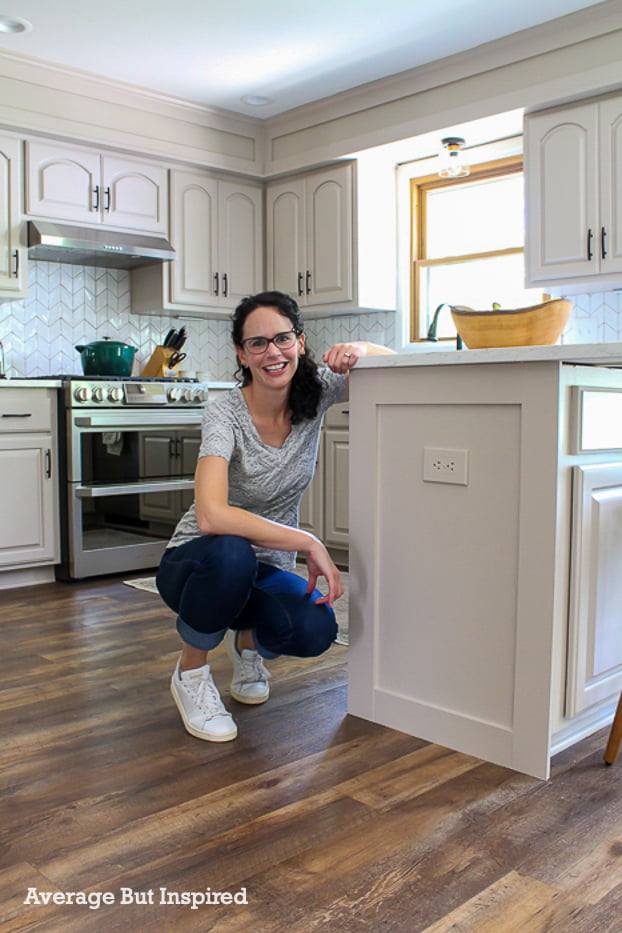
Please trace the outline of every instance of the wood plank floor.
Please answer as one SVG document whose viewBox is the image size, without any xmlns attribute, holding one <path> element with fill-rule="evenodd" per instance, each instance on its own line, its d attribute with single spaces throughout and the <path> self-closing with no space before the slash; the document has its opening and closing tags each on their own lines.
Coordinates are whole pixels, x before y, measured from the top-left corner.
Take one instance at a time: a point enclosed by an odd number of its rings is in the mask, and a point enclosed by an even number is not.
<svg viewBox="0 0 622 933">
<path fill-rule="evenodd" d="M 601 763 L 607 732 L 601 732 L 555 758 L 552 779 L 545 783 L 346 715 L 346 648 L 335 647 L 318 661 L 272 661 L 272 697 L 266 705 L 254 709 L 231 702 L 227 692 L 229 665 L 221 648 L 214 655 L 215 678 L 239 725 L 239 739 L 222 745 L 201 742 L 185 734 L 168 691 L 178 647 L 172 614 L 153 596 L 112 579 L 75 584 L 51 584 L 0 593 L 1 673 L 0 931 L 216 931 L 220 933 L 359 933 L 450 933 L 620 933 L 622 929 L 622 760 L 609 769 Z M 54 903 L 49 896 L 75 892 L 92 905 Z M 238 899 L 231 903 L 197 903 L 210 890 Z M 160 903 L 194 893 L 196 903 Z M 95 906 L 106 893 L 114 902 Z"/>
</svg>

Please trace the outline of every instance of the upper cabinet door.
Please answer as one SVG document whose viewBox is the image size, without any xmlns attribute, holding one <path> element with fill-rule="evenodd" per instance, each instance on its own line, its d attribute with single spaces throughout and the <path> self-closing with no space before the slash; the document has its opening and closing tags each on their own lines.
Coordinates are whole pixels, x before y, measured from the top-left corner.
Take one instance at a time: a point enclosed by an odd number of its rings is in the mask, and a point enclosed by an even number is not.
<svg viewBox="0 0 622 933">
<path fill-rule="evenodd" d="M 307 238 L 307 304 L 314 305 L 351 301 L 353 297 L 353 262 L 352 167 L 347 163 L 307 177 L 307 218 L 306 222 Z"/>
<path fill-rule="evenodd" d="M 35 141 L 26 143 L 27 168 L 26 213 L 72 223 L 105 224 L 137 231 L 166 233 L 168 228 L 167 191 L 167 169 L 160 165 L 121 157 L 102 155 L 97 151 L 51 143 Z"/>
<path fill-rule="evenodd" d="M 601 229 L 599 233 L 601 240 L 601 268 L 604 273 L 622 273 L 622 100 L 618 97 L 600 103 L 600 159 L 601 181 Z"/>
<path fill-rule="evenodd" d="M 202 173 L 174 171 L 171 175 L 171 239 L 176 251 L 176 259 L 170 264 L 171 286 L 170 303 L 203 307 L 213 304 L 215 293 L 215 278 L 217 271 L 217 256 L 218 184 L 217 180 Z"/>
<path fill-rule="evenodd" d="M 20 215 L 21 192 L 20 187 L 20 141 L 10 137 L 0 137 L 0 298 L 15 299 L 25 297 L 27 280 L 26 259 L 26 251 L 23 244 L 23 226 Z"/>
<path fill-rule="evenodd" d="M 303 305 L 306 301 L 306 273 L 307 267 L 306 250 L 305 197 L 305 179 L 295 178 L 268 186 L 266 196 L 267 260 L 267 288 L 281 291 L 294 297 Z"/>
<path fill-rule="evenodd" d="M 242 298 L 256 293 L 261 290 L 263 274 L 262 201 L 261 188 L 236 182 L 219 181 L 219 242 L 218 251 L 219 289 L 221 302 L 229 306 L 236 306 Z"/>
<path fill-rule="evenodd" d="M 526 122 L 527 152 L 525 171 L 527 187 L 527 226 L 526 249 L 529 281 L 540 281 L 598 273 L 599 244 L 598 193 L 598 109 L 596 104 L 587 104 L 552 113 L 535 114 Z"/>
<path fill-rule="evenodd" d="M 43 142 L 28 142 L 26 148 L 27 167 L 26 174 L 26 213 L 48 218 L 74 222 L 95 223 L 100 222 L 100 157 L 98 152 Z"/>
<path fill-rule="evenodd" d="M 159 165 L 104 155 L 102 161 L 102 177 L 100 198 L 103 222 L 114 226 L 139 231 L 156 232 L 166 234 L 168 230 L 167 187 L 167 169 Z"/>
</svg>

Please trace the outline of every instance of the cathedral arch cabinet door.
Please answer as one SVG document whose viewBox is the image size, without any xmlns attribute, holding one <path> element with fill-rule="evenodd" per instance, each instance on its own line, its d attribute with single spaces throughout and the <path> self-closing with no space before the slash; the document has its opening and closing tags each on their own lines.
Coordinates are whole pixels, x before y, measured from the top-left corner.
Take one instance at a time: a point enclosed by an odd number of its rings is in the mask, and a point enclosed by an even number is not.
<svg viewBox="0 0 622 933">
<path fill-rule="evenodd" d="M 81 147 L 73 147 L 45 141 L 26 142 L 26 213 L 70 223 L 103 224 L 130 230 L 167 234 L 168 230 L 168 191 L 167 168 L 162 164 L 132 158 L 123 154 L 105 153 Z"/>
<path fill-rule="evenodd" d="M 527 208 L 526 265 L 528 283 L 548 282 L 554 284 L 591 283 L 604 285 L 622 281 L 622 181 L 619 168 L 622 161 L 622 97 L 618 96 L 527 116 L 525 123 L 525 169 Z"/>
<path fill-rule="evenodd" d="M 354 172 L 352 163 L 342 163 L 328 169 L 290 178 L 267 185 L 267 228 L 268 288 L 274 288 L 295 296 L 301 307 L 309 309 L 319 306 L 348 304 L 354 302 L 354 229 L 353 216 L 354 194 Z"/>
<path fill-rule="evenodd" d="M 0 136 L 0 300 L 15 300 L 26 297 L 27 283 L 27 254 L 24 242 L 24 225 L 21 219 L 21 173 L 20 140 L 9 136 Z"/>
</svg>

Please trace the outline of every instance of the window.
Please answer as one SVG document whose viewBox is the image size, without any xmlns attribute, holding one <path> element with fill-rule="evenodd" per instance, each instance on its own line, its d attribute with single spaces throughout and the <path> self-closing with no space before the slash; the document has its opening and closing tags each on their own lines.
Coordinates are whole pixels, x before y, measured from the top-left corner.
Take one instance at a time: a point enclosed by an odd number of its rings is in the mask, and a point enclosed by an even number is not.
<svg viewBox="0 0 622 933">
<path fill-rule="evenodd" d="M 412 288 L 411 341 L 425 339 L 436 308 L 442 303 L 461 305 L 480 310 L 491 309 L 496 301 L 503 308 L 525 307 L 543 300 L 541 291 L 524 287 L 524 217 L 522 160 L 513 158 L 472 167 L 470 175 L 462 178 L 448 179 L 432 176 L 411 179 L 412 259 Z M 437 334 L 438 339 L 456 339 L 451 314 L 439 314 Z"/>
</svg>

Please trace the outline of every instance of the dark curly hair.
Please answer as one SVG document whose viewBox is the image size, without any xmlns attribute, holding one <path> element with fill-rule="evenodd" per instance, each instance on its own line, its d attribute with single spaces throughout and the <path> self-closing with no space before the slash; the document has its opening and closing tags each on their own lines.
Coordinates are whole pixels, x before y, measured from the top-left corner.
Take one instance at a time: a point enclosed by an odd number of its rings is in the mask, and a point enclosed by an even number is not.
<svg viewBox="0 0 622 933">
<path fill-rule="evenodd" d="M 290 387 L 289 399 L 292 425 L 316 417 L 322 390 L 322 384 L 318 372 L 318 367 L 307 344 L 304 353 L 298 360 L 298 366 Z M 278 291 L 269 291 L 245 298 L 240 303 L 235 310 L 232 321 L 232 338 L 235 346 L 240 348 L 243 338 L 243 330 L 245 322 L 250 313 L 260 307 L 272 308 L 290 321 L 297 336 L 301 336 L 304 332 L 300 311 L 296 301 L 290 296 Z M 235 372 L 235 378 L 245 386 L 253 380 L 248 369 L 239 364 Z"/>
</svg>

